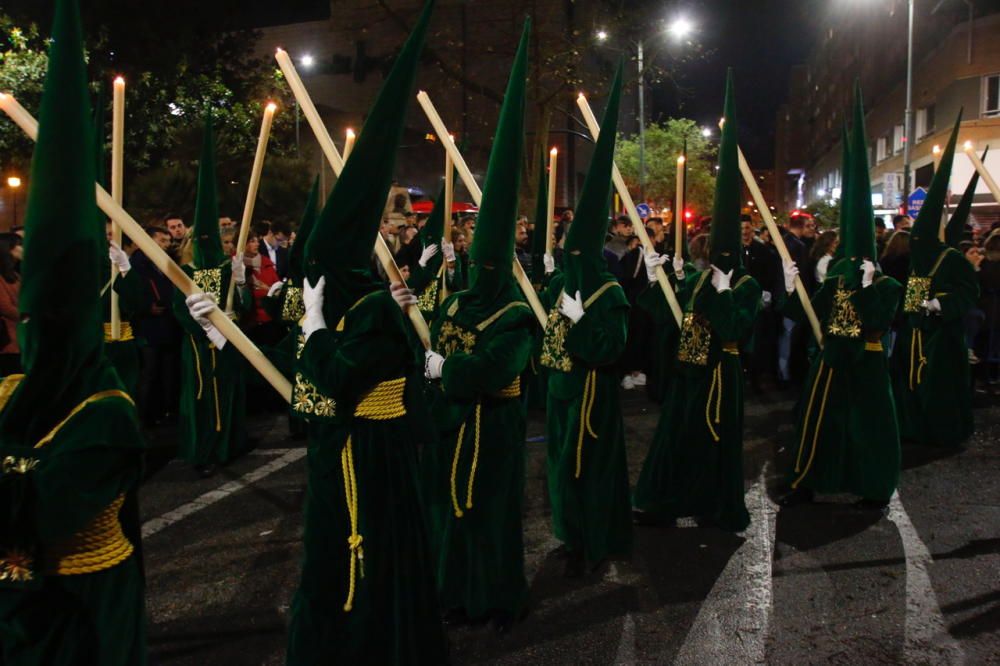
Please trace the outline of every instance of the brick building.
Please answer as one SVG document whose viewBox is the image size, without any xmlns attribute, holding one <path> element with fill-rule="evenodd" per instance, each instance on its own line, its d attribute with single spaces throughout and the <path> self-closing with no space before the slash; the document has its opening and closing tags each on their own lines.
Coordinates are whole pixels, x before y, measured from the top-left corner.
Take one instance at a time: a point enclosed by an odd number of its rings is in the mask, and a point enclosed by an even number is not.
<svg viewBox="0 0 1000 666">
<path fill-rule="evenodd" d="M 878 213 L 892 213 L 906 192 L 929 185 L 935 168 L 934 147 L 944 145 L 960 108 L 965 108 L 959 141 L 971 140 L 980 152 L 987 144 L 996 147 L 987 160 L 987 169 L 1000 176 L 1000 8 L 994 3 L 947 0 L 916 3 L 913 81 L 914 136 L 911 152 L 911 181 L 905 189 L 902 182 L 906 60 L 906 1 L 894 0 L 888 3 L 829 3 L 826 28 L 805 64 L 793 70 L 788 98 L 778 110 L 776 140 L 777 199 L 787 210 L 823 199 L 840 197 L 840 131 L 851 112 L 854 80 L 860 79 L 865 98 L 873 199 Z M 1000 217 L 1000 209 L 983 183 L 979 183 L 973 213 L 980 225 L 987 225 Z M 974 171 L 970 161 L 960 154 L 956 158 L 950 185 L 956 202 Z"/>
</svg>

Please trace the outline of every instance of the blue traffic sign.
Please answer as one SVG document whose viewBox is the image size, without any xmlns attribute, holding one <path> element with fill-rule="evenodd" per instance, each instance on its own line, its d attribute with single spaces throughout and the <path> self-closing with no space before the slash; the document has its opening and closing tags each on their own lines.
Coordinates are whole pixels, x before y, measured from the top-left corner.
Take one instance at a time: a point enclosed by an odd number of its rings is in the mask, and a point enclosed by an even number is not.
<svg viewBox="0 0 1000 666">
<path fill-rule="evenodd" d="M 640 218 L 644 220 L 648 219 L 651 215 L 651 208 L 647 203 L 643 202 L 636 205 L 636 209 L 638 213 Z"/>
<path fill-rule="evenodd" d="M 922 187 L 918 187 L 910 194 L 907 200 L 907 212 L 910 217 L 915 217 L 919 212 L 927 197 L 927 190 Z"/>
</svg>

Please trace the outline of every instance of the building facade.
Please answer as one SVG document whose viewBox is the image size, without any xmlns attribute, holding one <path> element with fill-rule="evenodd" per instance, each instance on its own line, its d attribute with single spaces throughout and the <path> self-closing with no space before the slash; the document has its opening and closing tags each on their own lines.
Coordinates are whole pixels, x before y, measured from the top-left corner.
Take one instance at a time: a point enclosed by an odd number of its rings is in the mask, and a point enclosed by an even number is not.
<svg viewBox="0 0 1000 666">
<path fill-rule="evenodd" d="M 936 164 L 934 146 L 943 147 L 960 110 L 964 113 L 959 142 L 971 141 L 979 153 L 989 144 L 998 149 L 987 157 L 986 167 L 994 174 L 1000 175 L 1000 7 L 995 3 L 946 0 L 916 3 L 913 74 L 913 128 L 910 183 L 903 184 L 903 129 L 906 100 L 907 24 L 906 1 L 831 4 L 826 29 L 805 64 L 793 70 L 788 98 L 778 111 L 776 137 L 777 200 L 788 210 L 822 200 L 839 199 L 842 179 L 840 138 L 843 125 L 850 118 L 855 80 L 860 81 L 865 99 L 871 185 L 876 212 L 887 215 L 896 211 L 916 188 L 929 186 Z M 984 183 L 980 182 L 972 213 L 978 225 L 987 227 L 1000 218 L 1000 209 Z M 955 160 L 951 182 L 954 203 L 960 197 L 973 173 L 972 163 L 960 153 Z"/>
</svg>

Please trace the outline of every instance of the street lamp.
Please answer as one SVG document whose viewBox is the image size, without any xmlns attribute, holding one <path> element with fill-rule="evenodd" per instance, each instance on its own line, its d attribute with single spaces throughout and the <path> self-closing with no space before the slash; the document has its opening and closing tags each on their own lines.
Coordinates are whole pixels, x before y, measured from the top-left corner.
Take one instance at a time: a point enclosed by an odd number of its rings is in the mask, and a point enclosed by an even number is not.
<svg viewBox="0 0 1000 666">
<path fill-rule="evenodd" d="M 640 199 L 644 201 L 645 171 L 645 122 L 644 99 L 644 47 L 643 40 L 639 39 L 636 44 L 638 73 L 638 113 L 639 135 L 639 185 Z M 667 27 L 666 32 L 678 40 L 682 39 L 694 31 L 694 24 L 685 17 L 678 17 Z M 608 40 L 609 34 L 606 30 L 602 29 L 595 34 L 597 40 L 602 43 Z"/>
<path fill-rule="evenodd" d="M 701 133 L 703 137 L 707 139 L 711 137 L 712 136 L 712 132 L 711 128 L 705 127 L 706 128 L 702 128 Z"/>
<path fill-rule="evenodd" d="M 11 227 L 16 226 L 18 221 L 17 210 L 17 197 L 18 191 L 21 186 L 22 182 L 20 178 L 16 176 L 12 176 L 7 178 L 7 185 L 12 189 L 12 205 L 13 221 Z"/>
</svg>

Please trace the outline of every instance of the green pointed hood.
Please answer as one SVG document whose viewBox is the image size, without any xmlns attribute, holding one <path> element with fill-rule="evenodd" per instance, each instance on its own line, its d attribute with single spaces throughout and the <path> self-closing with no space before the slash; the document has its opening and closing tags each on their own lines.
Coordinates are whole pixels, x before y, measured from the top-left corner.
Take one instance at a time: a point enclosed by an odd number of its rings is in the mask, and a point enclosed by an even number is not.
<svg viewBox="0 0 1000 666">
<path fill-rule="evenodd" d="M 305 266 L 304 262 L 305 246 L 315 224 L 318 212 L 319 188 L 319 179 L 318 175 L 315 179 L 307 199 L 306 205 L 296 233 L 296 239 L 289 252 L 288 279 L 291 286 L 301 288 L 303 284 Z"/>
<path fill-rule="evenodd" d="M 195 211 L 193 226 L 193 262 L 195 267 L 199 269 L 215 268 L 224 263 L 226 259 L 223 249 L 219 224 L 219 215 L 215 158 L 213 125 L 210 117 L 207 113 L 204 122 L 203 145 L 199 165 Z"/>
<path fill-rule="evenodd" d="M 741 198 L 742 176 L 739 168 L 737 128 L 735 118 L 734 80 L 732 67 L 727 74 L 724 110 L 724 118 L 719 147 L 719 166 L 717 174 L 710 233 L 710 262 L 725 273 L 742 265 L 741 214 Z"/>
<path fill-rule="evenodd" d="M 847 235 L 850 227 L 846 222 L 847 218 L 845 202 L 848 198 L 850 189 L 853 185 L 853 180 L 851 176 L 851 164 L 850 139 L 846 123 L 842 126 L 841 141 L 842 152 L 841 169 L 841 203 L 838 222 L 838 245 L 833 257 L 833 262 L 845 257 Z"/>
<path fill-rule="evenodd" d="M 350 155 L 305 246 L 306 275 L 313 282 L 326 275 L 325 310 L 329 321 L 335 321 L 359 298 L 381 287 L 371 273 L 371 258 L 393 176 L 396 154 L 403 132 L 406 113 L 412 99 L 413 86 L 435 0 L 428 0 L 414 28 L 395 61 L 378 94 Z"/>
<path fill-rule="evenodd" d="M 975 194 L 979 181 L 979 171 L 974 170 L 973 175 L 968 184 L 954 213 L 947 224 L 945 232 L 945 243 L 956 250 L 963 239 L 964 231 L 970 215 Z M 987 146 L 980 160 L 985 161 L 989 148 Z"/>
<path fill-rule="evenodd" d="M 46 74 L 39 114 L 39 131 L 33 157 L 25 224 L 24 259 L 21 266 L 21 284 L 18 307 L 23 318 L 18 330 L 22 364 L 27 375 L 0 417 L 0 439 L 32 444 L 82 400 L 95 391 L 119 386 L 103 354 L 103 320 L 100 297 L 102 267 L 108 261 L 103 225 L 99 224 L 95 193 L 94 134 L 79 13 L 76 0 L 57 1 Z"/>
<path fill-rule="evenodd" d="M 525 94 L 527 70 L 527 51 L 531 29 L 531 19 L 526 19 L 511 70 L 493 141 L 476 228 L 469 254 L 470 293 L 484 301 L 496 299 L 503 291 L 514 287 L 514 278 L 510 269 L 514 255 L 515 232 L 523 154 Z"/>
<path fill-rule="evenodd" d="M 844 257 L 850 260 L 851 267 L 845 267 L 845 274 L 852 282 L 861 260 L 866 258 L 874 261 L 877 257 L 874 224 L 874 212 L 871 199 L 871 193 L 863 101 L 860 83 L 856 83 L 856 87 L 853 125 L 850 140 L 850 186 L 846 195 L 842 200 L 846 237 L 844 241 Z"/>
<path fill-rule="evenodd" d="M 553 213 L 548 207 L 548 174 L 546 158 L 544 152 L 540 160 L 536 205 L 531 249 L 532 271 L 531 279 L 533 284 L 540 285 L 544 280 L 544 258 L 548 229 L 549 216 Z"/>
<path fill-rule="evenodd" d="M 952 168 L 962 116 L 961 109 L 957 118 L 924 202 L 911 229 L 910 252 L 911 267 L 915 275 L 925 276 L 931 271 L 936 260 L 945 247 L 939 236 L 944 208 L 948 194 Z"/>
<path fill-rule="evenodd" d="M 594 152 L 575 212 L 574 219 L 566 235 L 564 244 L 563 269 L 565 276 L 565 293 L 572 295 L 579 291 L 585 300 L 607 281 L 609 275 L 603 253 L 608 229 L 608 215 L 612 186 L 611 180 L 616 141 L 621 93 L 623 64 L 620 60 L 612 85 Z"/>
</svg>

